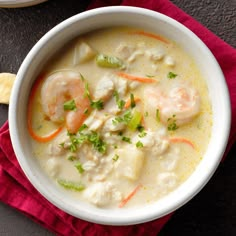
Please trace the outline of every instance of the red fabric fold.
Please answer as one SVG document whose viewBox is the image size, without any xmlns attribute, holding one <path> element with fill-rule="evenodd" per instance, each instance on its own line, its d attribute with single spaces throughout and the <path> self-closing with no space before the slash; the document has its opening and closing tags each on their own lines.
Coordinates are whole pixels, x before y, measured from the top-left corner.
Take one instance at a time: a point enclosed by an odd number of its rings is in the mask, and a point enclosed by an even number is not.
<svg viewBox="0 0 236 236">
<path fill-rule="evenodd" d="M 31 184 L 23 173 L 15 156 L 10 139 L 8 125 L 8 121 L 0 128 L 0 200 L 5 203 L 20 211 L 35 221 L 58 235 L 78 235 L 88 236 L 99 235 L 105 236 L 107 235 L 122 236 L 129 235 L 156 235 L 170 218 L 172 213 L 160 219 L 141 224 L 129 226 L 106 226 L 87 222 L 76 218 L 62 211 L 47 201 Z M 113 5 L 125 5 L 142 7 L 163 13 L 175 19 L 185 25 L 201 38 L 214 54 L 224 73 L 229 90 L 231 102 L 232 118 L 232 125 L 228 144 L 225 157 L 236 139 L 236 122 L 233 121 L 236 119 L 236 50 L 227 44 L 173 4 L 167 0 L 126 0 L 122 1 L 118 0 L 95 0 L 90 4 L 89 9 L 99 7 Z"/>
</svg>

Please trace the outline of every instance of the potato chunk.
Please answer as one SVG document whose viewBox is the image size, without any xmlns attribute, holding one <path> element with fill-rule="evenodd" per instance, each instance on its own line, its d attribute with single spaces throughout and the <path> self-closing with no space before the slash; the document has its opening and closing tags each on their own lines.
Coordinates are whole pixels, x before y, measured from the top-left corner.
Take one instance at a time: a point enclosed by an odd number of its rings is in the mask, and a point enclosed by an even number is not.
<svg viewBox="0 0 236 236">
<path fill-rule="evenodd" d="M 144 153 L 136 148 L 135 146 L 134 148 L 130 148 L 118 149 L 116 152 L 119 158 L 117 161 L 116 166 L 116 171 L 119 176 L 122 176 L 131 180 L 136 180 L 139 178 L 144 161 Z"/>
<path fill-rule="evenodd" d="M 80 42 L 78 46 L 76 47 L 74 59 L 74 65 L 76 65 L 80 63 L 83 63 L 91 59 L 95 56 L 96 52 L 86 43 L 84 42 Z"/>
</svg>

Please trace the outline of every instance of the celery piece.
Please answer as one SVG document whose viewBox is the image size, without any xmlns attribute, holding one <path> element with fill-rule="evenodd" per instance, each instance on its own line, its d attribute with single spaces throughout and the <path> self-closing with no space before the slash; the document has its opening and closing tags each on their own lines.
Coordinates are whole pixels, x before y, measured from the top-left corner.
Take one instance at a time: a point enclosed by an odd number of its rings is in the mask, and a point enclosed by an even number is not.
<svg viewBox="0 0 236 236">
<path fill-rule="evenodd" d="M 134 130 L 138 129 L 137 128 L 140 124 L 142 119 L 142 115 L 141 112 L 140 112 L 136 110 L 135 110 L 133 114 L 131 119 L 130 120 L 127 125 L 129 129 Z"/>
<path fill-rule="evenodd" d="M 98 54 L 96 58 L 96 62 L 98 66 L 102 67 L 113 68 L 118 68 L 123 67 L 123 63 L 119 58 L 112 56 L 110 56 L 102 54 Z"/>
<path fill-rule="evenodd" d="M 60 185 L 66 189 L 77 191 L 81 191 L 85 189 L 85 186 L 83 184 L 75 182 L 69 181 L 62 179 L 58 179 L 57 181 L 59 185 Z"/>
</svg>

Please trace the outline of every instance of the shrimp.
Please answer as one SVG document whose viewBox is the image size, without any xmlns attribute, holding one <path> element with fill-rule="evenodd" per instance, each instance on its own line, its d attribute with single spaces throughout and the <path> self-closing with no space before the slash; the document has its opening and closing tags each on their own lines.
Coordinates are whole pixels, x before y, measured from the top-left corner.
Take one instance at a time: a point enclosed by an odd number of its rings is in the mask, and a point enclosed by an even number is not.
<svg viewBox="0 0 236 236">
<path fill-rule="evenodd" d="M 185 124 L 189 122 L 199 113 L 200 109 L 200 97 L 196 89 L 187 84 L 182 83 L 174 85 L 171 89 L 164 90 L 159 87 L 146 88 L 144 96 L 149 98 L 148 100 L 148 104 L 152 109 L 155 108 L 155 112 L 158 109 L 160 113 L 160 118 L 163 123 L 167 123 L 169 119 L 174 118 L 177 125 L 181 125 Z"/>
<path fill-rule="evenodd" d="M 47 78 L 44 82 L 42 86 L 41 93 L 41 102 L 43 111 L 50 120 L 57 123 L 62 123 L 65 121 L 68 131 L 72 133 L 76 133 L 82 124 L 86 117 L 85 110 L 89 108 L 90 103 L 88 97 L 84 96 L 85 92 L 85 88 L 83 82 L 80 77 L 80 74 L 72 71 L 62 71 L 54 73 Z M 64 110 L 64 103 L 71 100 L 74 100 L 76 107 L 75 109 L 67 111 Z"/>
</svg>

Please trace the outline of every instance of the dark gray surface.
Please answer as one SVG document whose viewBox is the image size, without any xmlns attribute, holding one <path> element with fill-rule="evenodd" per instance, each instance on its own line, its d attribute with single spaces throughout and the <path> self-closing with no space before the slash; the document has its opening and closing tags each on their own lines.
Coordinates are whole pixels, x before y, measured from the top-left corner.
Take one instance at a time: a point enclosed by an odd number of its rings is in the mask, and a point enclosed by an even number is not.
<svg viewBox="0 0 236 236">
<path fill-rule="evenodd" d="M 222 163 L 212 178 L 204 189 L 188 203 L 180 209 L 176 211 L 172 219 L 168 222 L 159 235 L 164 236 L 189 235 L 194 236 L 203 235 L 219 235 L 232 236 L 236 235 L 236 144 L 224 163 Z M 69 17 L 82 11 L 86 8 L 87 1 L 75 0 L 56 1 L 50 0 L 50 1 L 33 7 L 18 9 L 0 9 L 0 72 L 17 72 L 25 56 L 36 42 L 49 30 L 58 23 Z M 236 48 L 236 0 L 171 0 L 177 5 L 200 22 L 225 41 Z M 28 236 L 47 236 L 52 234 L 39 225 L 35 223 L 25 216 L 0 202 L 0 236 L 17 236 L 21 235 Z M 8 106 L 4 105 L 0 105 L 0 126 L 7 118 Z"/>
</svg>

